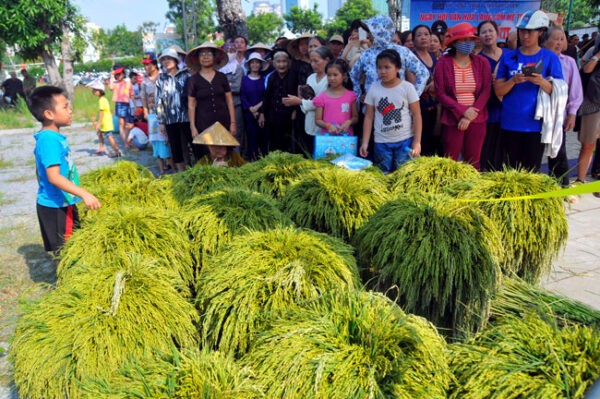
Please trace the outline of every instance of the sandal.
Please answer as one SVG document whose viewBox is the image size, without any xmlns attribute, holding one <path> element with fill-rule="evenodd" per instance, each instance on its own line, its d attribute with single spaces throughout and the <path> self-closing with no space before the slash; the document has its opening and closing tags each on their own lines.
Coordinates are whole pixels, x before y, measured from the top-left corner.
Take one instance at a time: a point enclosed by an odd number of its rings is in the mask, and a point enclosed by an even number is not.
<svg viewBox="0 0 600 399">
<path fill-rule="evenodd" d="M 118 153 L 108 155 L 108 158 L 121 158 L 122 156 L 122 155 L 120 152 Z"/>
<path fill-rule="evenodd" d="M 94 155 L 101 156 L 106 155 L 106 152 L 104 151 L 96 151 L 95 150 Z"/>
</svg>

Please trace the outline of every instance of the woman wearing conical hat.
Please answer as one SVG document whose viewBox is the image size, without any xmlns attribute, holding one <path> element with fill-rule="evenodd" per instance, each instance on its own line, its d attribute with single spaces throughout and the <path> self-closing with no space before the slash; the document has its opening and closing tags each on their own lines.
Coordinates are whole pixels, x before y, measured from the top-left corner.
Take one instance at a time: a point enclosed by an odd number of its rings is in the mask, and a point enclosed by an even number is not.
<svg viewBox="0 0 600 399">
<path fill-rule="evenodd" d="M 232 150 L 241 144 L 233 137 L 221 123 L 217 122 L 205 130 L 194 139 L 194 143 L 207 146 L 209 154 L 201 158 L 197 164 L 231 167 L 237 167 L 243 165 L 245 162 L 241 156 L 236 152 Z"/>
</svg>

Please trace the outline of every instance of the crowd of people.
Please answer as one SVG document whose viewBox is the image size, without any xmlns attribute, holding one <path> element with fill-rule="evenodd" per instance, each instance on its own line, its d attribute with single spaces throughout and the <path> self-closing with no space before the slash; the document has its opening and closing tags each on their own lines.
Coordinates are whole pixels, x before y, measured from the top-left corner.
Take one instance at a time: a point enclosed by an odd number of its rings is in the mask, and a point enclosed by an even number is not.
<svg viewBox="0 0 600 399">
<path fill-rule="evenodd" d="M 600 52 L 600 41 L 595 34 L 582 41 L 552 23 L 543 11 L 533 10 L 523 14 L 505 41 L 500 41 L 498 27 L 494 21 L 484 21 L 475 26 L 463 21 L 449 28 L 443 21 L 417 26 L 407 32 L 397 32 L 388 16 L 353 21 L 346 31 L 327 40 L 315 35 L 304 34 L 294 39 L 278 38 L 272 47 L 259 42 L 251 46 L 244 36 L 235 37 L 220 47 L 208 41 L 186 52 L 176 46 L 163 50 L 161 54 L 146 53 L 142 61 L 146 76 L 127 79 L 122 67 L 115 65 L 110 82 L 121 136 L 126 142 L 134 117 L 147 121 L 151 143 L 162 174 L 169 166 L 177 172 L 212 154 L 195 138 L 218 121 L 239 144 L 233 151 L 248 162 L 275 150 L 312 155 L 316 135 L 358 135 L 358 155 L 370 158 L 387 174 L 412 157 L 437 155 L 467 162 L 482 171 L 499 170 L 507 166 L 539 172 L 546 156 L 552 174 L 565 186 L 569 184 L 569 168 L 565 149 L 566 135 L 578 130 L 581 144 L 576 184 L 585 181 L 600 132 L 600 79 L 596 66 Z M 591 174 L 597 178 L 600 168 L 597 157 Z"/>
</svg>

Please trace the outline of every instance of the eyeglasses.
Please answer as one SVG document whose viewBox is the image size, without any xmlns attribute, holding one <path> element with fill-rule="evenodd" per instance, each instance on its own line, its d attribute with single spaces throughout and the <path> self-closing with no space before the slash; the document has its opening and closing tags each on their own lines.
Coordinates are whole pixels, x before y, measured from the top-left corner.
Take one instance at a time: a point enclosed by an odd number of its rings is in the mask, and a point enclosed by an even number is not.
<svg viewBox="0 0 600 399">
<path fill-rule="evenodd" d="M 199 55 L 201 57 L 212 57 L 213 55 L 212 51 L 202 51 L 204 52 L 200 52 Z"/>
</svg>

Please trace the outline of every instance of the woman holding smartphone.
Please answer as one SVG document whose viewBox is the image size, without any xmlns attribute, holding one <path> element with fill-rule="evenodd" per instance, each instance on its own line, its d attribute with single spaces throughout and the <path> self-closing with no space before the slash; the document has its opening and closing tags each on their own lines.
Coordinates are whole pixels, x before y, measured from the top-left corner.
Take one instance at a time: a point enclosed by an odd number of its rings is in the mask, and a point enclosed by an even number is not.
<svg viewBox="0 0 600 399">
<path fill-rule="evenodd" d="M 540 171 L 543 154 L 544 146 L 541 142 L 542 121 L 534 119 L 538 93 L 540 89 L 550 94 L 552 90 L 552 84 L 547 78 L 563 79 L 562 67 L 558 58 L 553 52 L 542 47 L 543 40 L 549 25 L 549 19 L 543 11 L 536 10 L 527 12 L 522 15 L 517 24 L 519 45 L 516 49 L 505 54 L 500 60 L 494 86 L 495 94 L 499 97 L 503 97 L 500 122 L 501 132 L 501 144 L 503 148 L 504 164 L 514 168 L 520 168 L 536 172 Z"/>
</svg>

